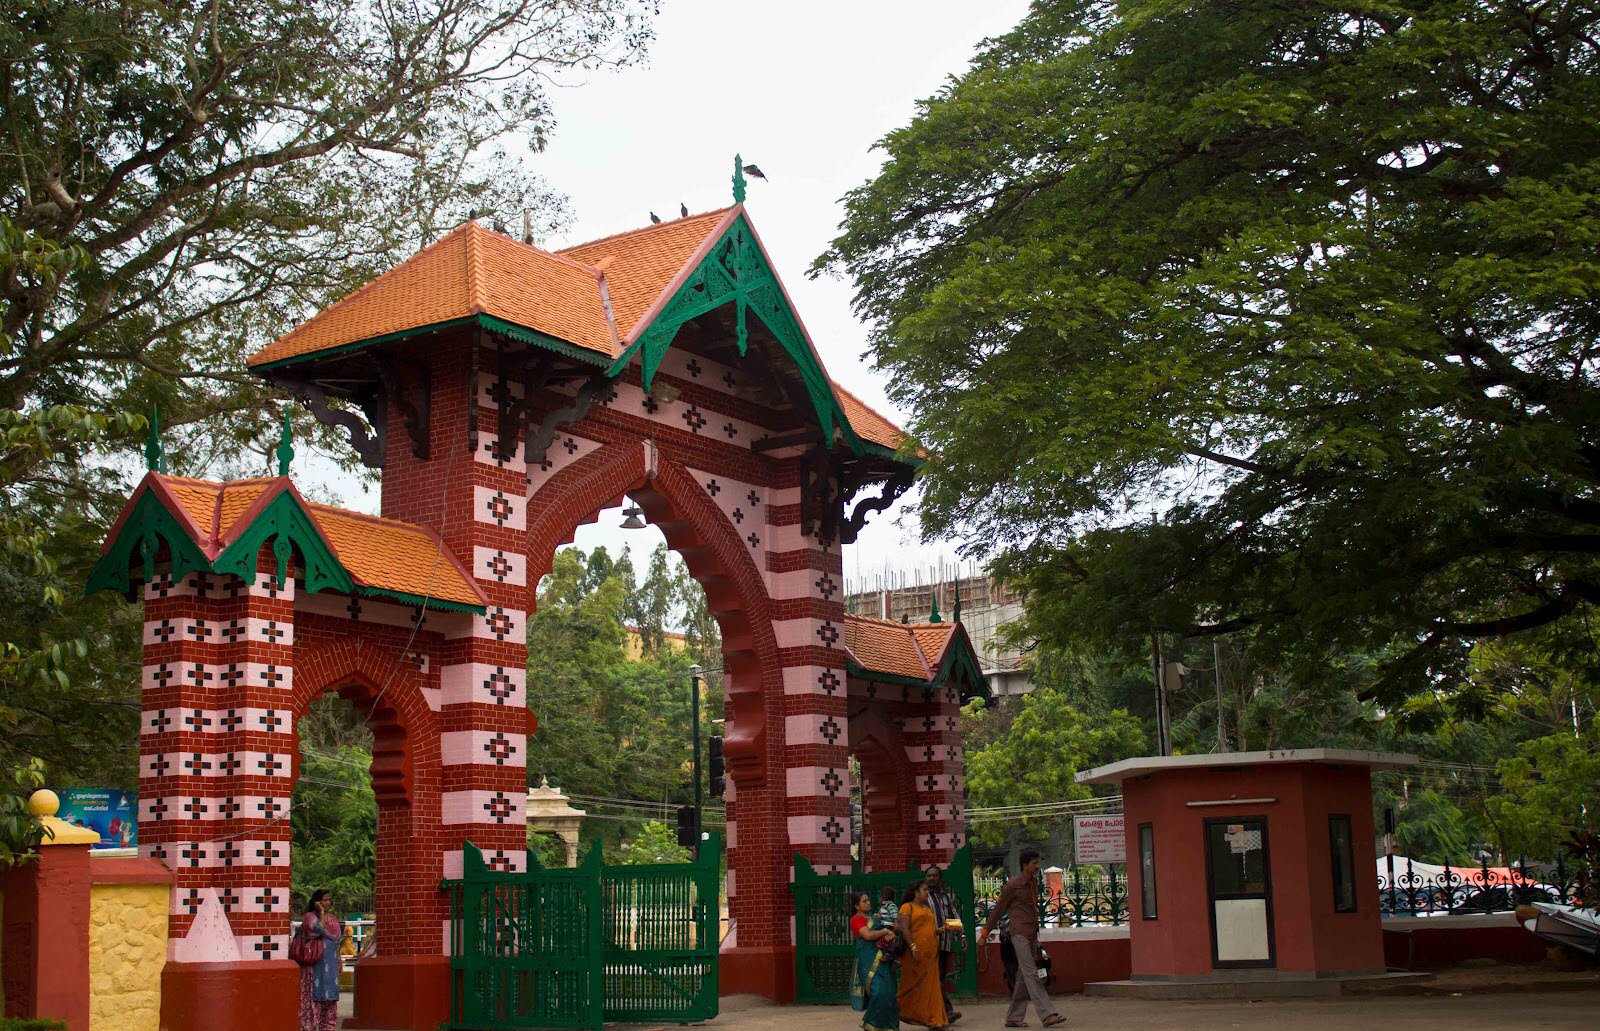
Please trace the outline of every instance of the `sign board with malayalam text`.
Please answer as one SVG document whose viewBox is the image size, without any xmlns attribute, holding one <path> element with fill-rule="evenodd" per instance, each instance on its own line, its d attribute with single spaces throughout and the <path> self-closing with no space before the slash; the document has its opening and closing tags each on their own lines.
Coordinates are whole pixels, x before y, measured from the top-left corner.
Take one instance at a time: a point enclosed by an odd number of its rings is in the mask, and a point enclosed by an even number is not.
<svg viewBox="0 0 1600 1031">
<path fill-rule="evenodd" d="M 1126 861 L 1125 827 L 1123 814 L 1093 815 L 1074 817 L 1074 830 L 1075 860 L 1076 864 L 1101 863 L 1122 863 Z"/>
</svg>

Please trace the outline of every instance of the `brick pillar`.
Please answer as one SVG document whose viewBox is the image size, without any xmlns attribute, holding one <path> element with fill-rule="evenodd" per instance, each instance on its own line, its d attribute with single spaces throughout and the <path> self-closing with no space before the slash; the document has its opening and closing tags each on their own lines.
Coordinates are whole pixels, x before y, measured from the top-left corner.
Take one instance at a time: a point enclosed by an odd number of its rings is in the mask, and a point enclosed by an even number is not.
<svg viewBox="0 0 1600 1031">
<path fill-rule="evenodd" d="M 439 751 L 437 831 L 413 841 L 417 861 L 431 878 L 460 876 L 465 841 L 478 846 L 493 869 L 520 870 L 525 866 L 526 754 L 530 724 L 526 696 L 526 625 L 529 589 L 526 579 L 526 473 L 519 446 L 503 455 L 492 450 L 499 431 L 490 391 L 497 384 L 495 352 L 479 349 L 477 373 L 472 368 L 476 337 L 457 336 L 429 351 L 430 427 L 427 458 L 418 457 L 396 398 L 391 398 L 382 497 L 382 515 L 433 528 L 455 556 L 465 564 L 490 601 L 486 615 L 429 617 L 429 627 L 442 629 L 445 638 L 435 657 L 440 669 Z M 357 984 L 358 1007 L 363 993 L 407 994 L 408 1026 L 423 1027 L 448 1017 L 435 1009 L 447 999 L 448 920 L 442 907 L 431 955 L 392 957 L 373 969 L 376 980 Z"/>
<path fill-rule="evenodd" d="M 906 755 L 912 764 L 915 788 L 915 820 L 911 854 L 918 868 L 947 864 L 964 841 L 963 760 L 960 730 L 960 696 L 958 687 L 948 682 L 942 686 L 924 691 L 920 715 L 912 715 L 904 721 Z"/>
<path fill-rule="evenodd" d="M 192 575 L 176 585 L 164 577 L 146 585 L 140 760 L 140 850 L 175 869 L 169 962 L 163 973 L 162 1023 L 170 1031 L 295 1019 L 298 969 L 287 960 L 290 829 L 288 809 L 295 750 L 291 731 L 293 644 L 293 580 L 277 588 L 266 575 L 249 585 L 233 577 Z"/>
<path fill-rule="evenodd" d="M 848 721 L 842 627 L 844 611 L 839 544 L 802 531 L 798 464 L 782 468 L 780 485 L 766 494 L 764 546 L 773 631 L 778 650 L 778 676 L 767 680 L 765 708 L 767 742 L 764 781 L 740 783 L 729 801 L 730 841 L 735 843 L 730 859 L 730 911 L 738 928 L 735 948 L 724 952 L 724 991 L 744 990 L 788 1002 L 793 996 L 793 905 L 788 886 L 795 852 L 805 856 L 820 872 L 849 869 L 851 826 L 848 783 Z"/>
<path fill-rule="evenodd" d="M 7 870 L 0 878 L 5 900 L 0 936 L 0 972 L 4 986 L 4 1017 L 37 1018 L 63 1021 L 68 1031 L 89 1031 L 90 847 L 100 839 L 95 832 L 66 824 L 55 817 L 59 802 L 53 792 L 39 791 L 30 800 L 30 809 L 51 835 L 41 843 L 39 860 Z"/>
</svg>

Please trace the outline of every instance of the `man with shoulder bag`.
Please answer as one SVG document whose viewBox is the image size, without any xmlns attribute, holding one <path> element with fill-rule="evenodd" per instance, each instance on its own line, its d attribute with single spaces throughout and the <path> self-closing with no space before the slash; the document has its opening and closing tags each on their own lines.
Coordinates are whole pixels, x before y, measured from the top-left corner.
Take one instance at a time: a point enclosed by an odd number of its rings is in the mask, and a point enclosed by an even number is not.
<svg viewBox="0 0 1600 1031">
<path fill-rule="evenodd" d="M 1003 916 L 1009 922 L 1009 941 L 1015 952 L 1017 967 L 1005 1023 L 1005 1027 L 1026 1027 L 1027 1005 L 1031 1001 L 1045 1028 L 1064 1024 L 1064 1019 L 1055 1009 L 1040 973 L 1038 931 L 1039 923 L 1036 884 L 1040 866 L 1038 852 L 1032 848 L 1021 852 L 1021 869 L 1018 875 L 1007 881 L 983 928 L 977 933 L 980 947 Z"/>
</svg>

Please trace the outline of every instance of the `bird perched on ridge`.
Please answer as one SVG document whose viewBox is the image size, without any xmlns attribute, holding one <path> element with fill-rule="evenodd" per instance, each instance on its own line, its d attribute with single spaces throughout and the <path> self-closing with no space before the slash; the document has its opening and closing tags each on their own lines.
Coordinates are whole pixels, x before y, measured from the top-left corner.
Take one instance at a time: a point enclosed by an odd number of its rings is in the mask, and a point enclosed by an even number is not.
<svg viewBox="0 0 1600 1031">
<path fill-rule="evenodd" d="M 660 224 L 663 220 L 652 211 L 649 214 L 650 219 L 653 224 Z"/>
<path fill-rule="evenodd" d="M 688 217 L 689 213 L 686 203 L 680 202 L 680 217 Z"/>
<path fill-rule="evenodd" d="M 753 164 L 747 164 L 743 166 L 743 171 L 748 175 L 768 181 L 768 177 L 763 173 L 757 165 Z"/>
</svg>

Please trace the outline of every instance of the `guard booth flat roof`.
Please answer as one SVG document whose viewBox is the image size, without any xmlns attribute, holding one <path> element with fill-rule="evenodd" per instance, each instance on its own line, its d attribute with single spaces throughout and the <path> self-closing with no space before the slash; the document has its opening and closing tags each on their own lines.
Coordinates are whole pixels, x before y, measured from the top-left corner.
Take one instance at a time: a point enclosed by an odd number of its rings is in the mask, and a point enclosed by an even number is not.
<svg viewBox="0 0 1600 1031">
<path fill-rule="evenodd" d="M 1169 756 L 1134 757 L 1080 772 L 1076 776 L 1076 782 L 1091 784 L 1116 784 L 1128 779 L 1159 772 L 1219 769 L 1253 766 L 1304 763 L 1347 766 L 1358 765 L 1374 770 L 1397 769 L 1417 765 L 1417 757 L 1409 754 L 1333 748 L 1296 749 Z"/>
</svg>

